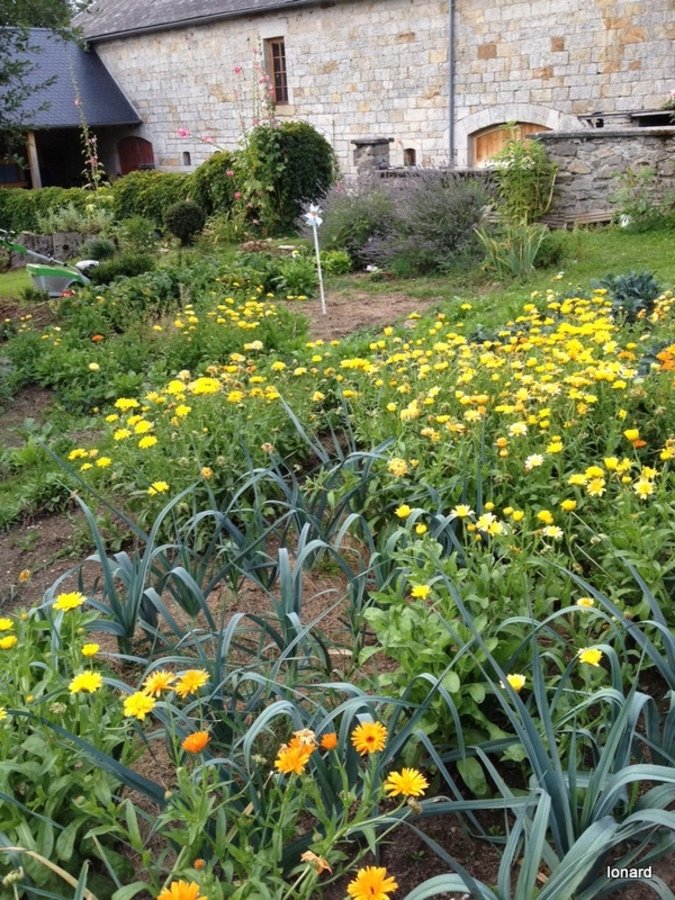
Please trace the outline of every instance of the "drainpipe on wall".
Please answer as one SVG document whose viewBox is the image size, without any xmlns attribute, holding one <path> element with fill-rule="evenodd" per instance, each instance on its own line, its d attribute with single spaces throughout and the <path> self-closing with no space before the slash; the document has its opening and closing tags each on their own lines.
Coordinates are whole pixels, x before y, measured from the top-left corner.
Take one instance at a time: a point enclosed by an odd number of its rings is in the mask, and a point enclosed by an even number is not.
<svg viewBox="0 0 675 900">
<path fill-rule="evenodd" d="M 448 162 L 449 168 L 454 168 L 455 151 L 454 130 L 455 96 L 455 21 L 454 23 L 455 4 L 454 0 L 448 0 Z"/>
</svg>

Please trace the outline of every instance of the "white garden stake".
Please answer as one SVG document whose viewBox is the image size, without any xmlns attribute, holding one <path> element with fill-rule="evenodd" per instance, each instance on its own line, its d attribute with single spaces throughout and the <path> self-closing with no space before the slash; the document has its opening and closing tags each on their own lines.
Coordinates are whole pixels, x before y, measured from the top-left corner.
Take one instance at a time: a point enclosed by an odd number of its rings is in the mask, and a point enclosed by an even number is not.
<svg viewBox="0 0 675 900">
<path fill-rule="evenodd" d="M 323 284 L 318 235 L 318 228 L 322 223 L 322 219 L 320 215 L 322 211 L 319 205 L 311 204 L 307 212 L 303 216 L 307 224 L 312 227 L 316 257 L 319 282 L 321 306 L 322 312 L 325 316 L 326 312 L 325 298 Z"/>
</svg>

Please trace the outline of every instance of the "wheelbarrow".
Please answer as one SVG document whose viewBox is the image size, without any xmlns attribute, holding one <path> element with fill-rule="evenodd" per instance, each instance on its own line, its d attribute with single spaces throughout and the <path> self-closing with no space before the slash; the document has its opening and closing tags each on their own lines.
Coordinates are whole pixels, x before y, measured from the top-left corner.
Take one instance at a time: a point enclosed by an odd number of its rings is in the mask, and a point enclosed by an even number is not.
<svg viewBox="0 0 675 900">
<path fill-rule="evenodd" d="M 41 263 L 27 263 L 26 269 L 35 287 L 48 293 L 51 298 L 60 297 L 73 290 L 90 284 L 89 274 L 99 263 L 95 260 L 82 260 L 70 265 L 53 257 L 31 250 L 15 242 L 11 233 L 0 228 L 0 247 L 17 253 L 26 256 L 41 260 Z"/>
</svg>

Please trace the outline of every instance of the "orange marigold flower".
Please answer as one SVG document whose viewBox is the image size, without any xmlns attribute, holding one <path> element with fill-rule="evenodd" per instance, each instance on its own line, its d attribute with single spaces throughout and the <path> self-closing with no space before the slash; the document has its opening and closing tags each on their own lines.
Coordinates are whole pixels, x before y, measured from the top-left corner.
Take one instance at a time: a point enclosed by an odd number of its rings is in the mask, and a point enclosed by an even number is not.
<svg viewBox="0 0 675 900">
<path fill-rule="evenodd" d="M 323 735 L 320 742 L 320 745 L 322 749 L 330 751 L 336 749 L 338 742 L 337 733 L 331 732 Z"/>
<path fill-rule="evenodd" d="M 387 730 L 385 726 L 378 722 L 366 722 L 357 726 L 352 733 L 351 738 L 352 743 L 359 754 L 363 755 L 381 751 L 386 746 Z"/>
<path fill-rule="evenodd" d="M 187 736 L 183 741 L 181 745 L 186 752 L 193 753 L 199 753 L 206 747 L 210 740 L 210 734 L 206 731 L 197 731 Z"/>
<path fill-rule="evenodd" d="M 281 746 L 274 764 L 276 769 L 283 774 L 303 774 L 311 755 L 315 748 L 312 744 L 303 745 L 296 743 Z"/>
<path fill-rule="evenodd" d="M 92 336 L 91 339 L 92 342 L 97 343 L 104 341 L 105 339 L 103 335 L 97 333 Z"/>
<path fill-rule="evenodd" d="M 158 896 L 157 900 L 208 900 L 205 896 L 200 894 L 201 889 L 199 883 L 180 880 L 173 882 L 167 887 L 162 890 Z"/>
<path fill-rule="evenodd" d="M 204 869 L 206 864 L 205 860 L 201 858 L 198 858 L 194 860 L 193 866 L 196 870 L 200 870 Z"/>
</svg>

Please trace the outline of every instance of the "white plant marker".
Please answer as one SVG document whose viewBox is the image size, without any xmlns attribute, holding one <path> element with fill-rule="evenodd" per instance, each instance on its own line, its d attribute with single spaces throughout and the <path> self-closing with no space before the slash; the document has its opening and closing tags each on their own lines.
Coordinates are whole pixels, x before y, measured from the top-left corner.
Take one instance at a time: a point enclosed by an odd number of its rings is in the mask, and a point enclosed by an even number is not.
<svg viewBox="0 0 675 900">
<path fill-rule="evenodd" d="M 319 280 L 320 295 L 322 314 L 326 314 L 326 309 L 325 298 L 320 257 L 320 251 L 318 237 L 318 228 L 322 223 L 321 215 L 322 210 L 317 204 L 311 204 L 307 212 L 303 214 L 306 224 L 312 227 L 317 265 L 318 276 Z"/>
</svg>

